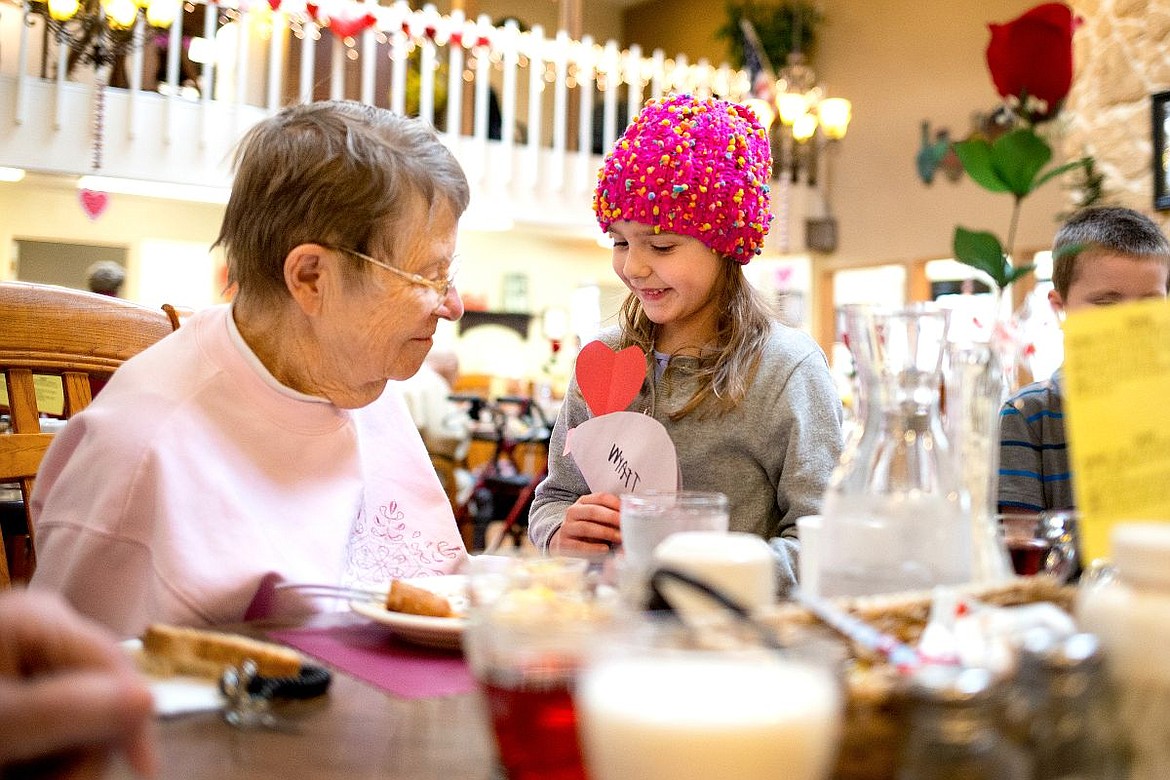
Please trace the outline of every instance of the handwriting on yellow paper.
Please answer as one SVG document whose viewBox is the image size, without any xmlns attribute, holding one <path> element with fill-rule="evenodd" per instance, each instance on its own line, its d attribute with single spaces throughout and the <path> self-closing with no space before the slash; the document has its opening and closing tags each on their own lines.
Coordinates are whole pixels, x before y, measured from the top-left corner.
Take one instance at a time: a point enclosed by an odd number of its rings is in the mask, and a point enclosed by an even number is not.
<svg viewBox="0 0 1170 780">
<path fill-rule="evenodd" d="M 1065 348 L 1064 378 L 1065 422 L 1077 505 L 1080 515 L 1080 537 L 1085 560 L 1110 556 L 1109 535 L 1114 523 L 1125 520 L 1170 520 L 1170 394 L 1170 306 L 1163 300 L 1090 309 L 1070 315 L 1064 324 Z"/>
</svg>

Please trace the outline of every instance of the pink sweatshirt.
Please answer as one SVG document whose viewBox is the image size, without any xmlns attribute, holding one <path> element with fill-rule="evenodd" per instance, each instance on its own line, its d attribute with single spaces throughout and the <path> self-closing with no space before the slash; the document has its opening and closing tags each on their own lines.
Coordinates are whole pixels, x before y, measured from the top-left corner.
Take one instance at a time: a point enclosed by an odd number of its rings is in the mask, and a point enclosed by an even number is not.
<svg viewBox="0 0 1170 780">
<path fill-rule="evenodd" d="M 467 557 L 450 506 L 395 383 L 375 402 L 359 410 L 346 410 L 279 385 L 241 339 L 226 305 L 200 312 L 174 334 L 124 364 L 90 407 L 73 418 L 55 439 L 41 467 L 32 502 L 38 563 L 31 587 L 59 591 L 79 610 L 125 636 L 137 635 L 154 620 L 197 626 L 242 620 L 266 574 L 296 582 L 327 583 L 353 582 L 385 587 L 391 578 L 453 573 Z"/>
</svg>

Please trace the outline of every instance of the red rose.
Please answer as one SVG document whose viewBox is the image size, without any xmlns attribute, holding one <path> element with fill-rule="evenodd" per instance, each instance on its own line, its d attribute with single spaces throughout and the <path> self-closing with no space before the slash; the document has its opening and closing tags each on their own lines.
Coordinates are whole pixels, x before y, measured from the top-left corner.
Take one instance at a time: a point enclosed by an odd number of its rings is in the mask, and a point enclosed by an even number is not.
<svg viewBox="0 0 1170 780">
<path fill-rule="evenodd" d="M 991 39 L 986 52 L 987 61 L 998 93 L 1005 98 L 1014 96 L 1021 99 L 1021 107 L 1034 121 L 1050 118 L 1057 113 L 1071 86 L 1073 74 L 1072 35 L 1079 21 L 1065 3 L 1046 3 L 1031 9 L 1015 20 L 1006 24 L 990 24 Z M 1027 97 L 1038 98 L 1047 104 L 1038 108 L 1024 104 Z"/>
</svg>

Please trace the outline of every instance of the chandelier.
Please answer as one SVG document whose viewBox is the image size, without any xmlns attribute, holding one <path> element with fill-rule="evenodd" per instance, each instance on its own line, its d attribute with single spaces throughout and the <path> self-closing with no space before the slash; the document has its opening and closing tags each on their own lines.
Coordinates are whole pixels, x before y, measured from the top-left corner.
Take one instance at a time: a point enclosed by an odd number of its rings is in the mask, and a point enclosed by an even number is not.
<svg viewBox="0 0 1170 780">
<path fill-rule="evenodd" d="M 744 102 L 751 107 L 770 134 L 773 146 L 774 170 L 777 175 L 789 177 L 791 181 L 806 181 L 810 186 L 817 183 L 821 153 L 830 145 L 844 138 L 851 120 L 851 102 L 841 97 L 826 97 L 822 88 L 817 86 L 815 72 L 807 65 L 801 51 L 788 53 L 787 62 L 773 82 L 762 82 L 755 89 L 752 98 Z"/>
<path fill-rule="evenodd" d="M 755 113 L 769 134 L 773 158 L 773 174 L 781 183 L 781 199 L 787 201 L 787 183 L 804 182 L 811 187 L 817 187 L 822 158 L 826 169 L 823 183 L 818 188 L 822 196 L 823 214 L 805 219 L 805 246 L 816 251 L 833 252 L 837 245 L 837 223 L 831 209 L 829 186 L 832 179 L 829 167 L 835 147 L 846 135 L 851 118 L 852 104 L 844 98 L 826 96 L 800 48 L 800 7 L 797 3 L 794 8 L 793 43 L 778 74 L 774 74 L 751 22 L 745 18 L 739 20 L 747 62 L 752 73 L 752 97 L 744 101 Z M 781 244 L 787 248 L 787 233 Z"/>
<path fill-rule="evenodd" d="M 65 70 L 68 75 L 78 63 L 92 65 L 96 78 L 92 119 L 92 170 L 99 171 L 102 165 L 104 138 L 105 89 L 110 73 L 117 68 L 119 58 L 142 43 L 145 24 L 157 28 L 169 28 L 180 14 L 180 0 L 33 0 L 27 3 L 26 22 L 33 16 L 41 16 L 60 47 L 69 49 L 69 55 L 65 62 Z M 83 205 L 87 191 L 82 189 Z"/>
<path fill-rule="evenodd" d="M 79 61 L 99 69 L 110 64 L 135 45 L 137 28 L 142 24 L 157 28 L 168 28 L 177 18 L 180 11 L 180 0 L 35 0 L 28 5 L 29 12 L 42 17 L 60 45 L 68 47 L 72 53 L 69 60 L 70 68 Z"/>
</svg>

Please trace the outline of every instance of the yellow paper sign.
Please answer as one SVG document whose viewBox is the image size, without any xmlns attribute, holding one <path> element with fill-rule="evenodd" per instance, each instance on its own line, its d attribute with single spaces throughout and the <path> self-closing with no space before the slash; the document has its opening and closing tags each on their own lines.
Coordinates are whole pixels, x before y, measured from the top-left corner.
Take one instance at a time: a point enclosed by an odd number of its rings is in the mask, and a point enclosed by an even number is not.
<svg viewBox="0 0 1170 780">
<path fill-rule="evenodd" d="M 1110 556 L 1109 534 L 1115 522 L 1127 520 L 1153 520 L 1170 522 L 1170 400 L 1170 307 L 1164 299 L 1130 304 L 1094 308 L 1070 314 L 1064 324 L 1065 352 L 1064 375 L 1065 421 L 1084 559 L 1089 561 Z"/>
<path fill-rule="evenodd" d="M 33 375 L 34 390 L 39 412 L 43 414 L 59 415 L 63 413 L 64 403 L 64 392 L 61 378 L 56 375 Z M 0 406 L 8 407 L 7 384 L 0 375 Z"/>
</svg>

